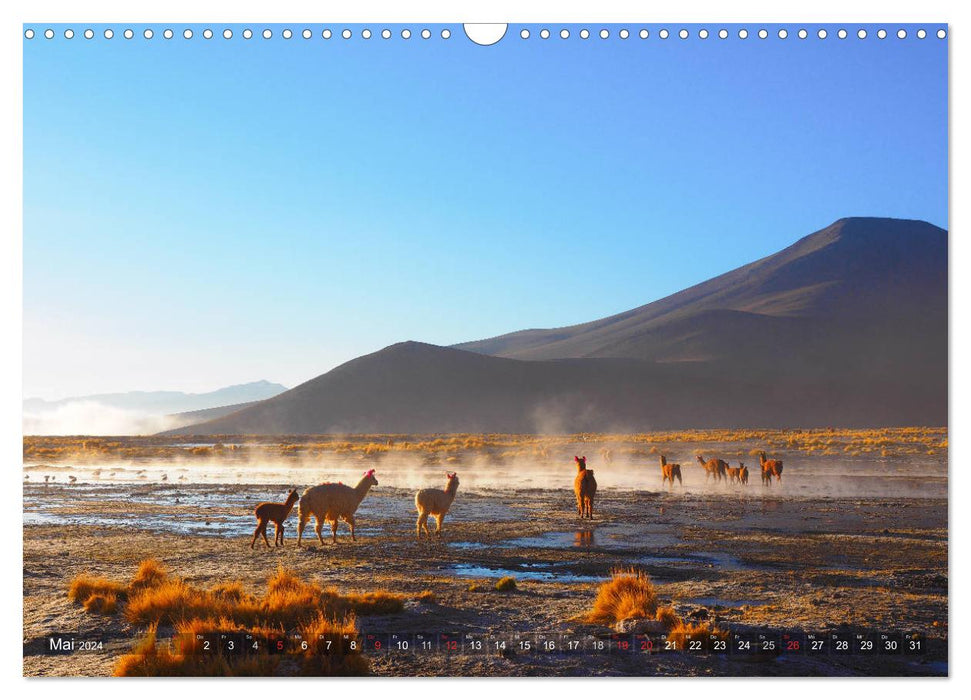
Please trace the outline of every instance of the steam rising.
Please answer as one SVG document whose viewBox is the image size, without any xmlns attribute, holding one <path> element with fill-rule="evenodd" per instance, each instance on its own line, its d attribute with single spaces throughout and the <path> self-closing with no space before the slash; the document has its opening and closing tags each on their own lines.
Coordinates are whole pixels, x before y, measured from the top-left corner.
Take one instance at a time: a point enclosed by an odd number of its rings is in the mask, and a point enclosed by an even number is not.
<svg viewBox="0 0 971 700">
<path fill-rule="evenodd" d="M 65 403 L 47 411 L 23 413 L 23 433 L 29 435 L 147 435 L 184 426 L 187 422 L 171 416 L 162 416 L 118 408 L 92 401 L 85 400 Z"/>
</svg>

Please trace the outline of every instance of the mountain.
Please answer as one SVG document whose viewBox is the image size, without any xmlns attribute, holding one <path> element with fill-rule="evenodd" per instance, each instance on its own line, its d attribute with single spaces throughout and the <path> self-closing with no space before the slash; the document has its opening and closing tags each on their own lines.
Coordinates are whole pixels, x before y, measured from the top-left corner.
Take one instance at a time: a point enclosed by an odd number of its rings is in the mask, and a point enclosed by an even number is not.
<svg viewBox="0 0 971 700">
<path fill-rule="evenodd" d="M 913 322 L 928 330 L 946 333 L 947 299 L 947 232 L 926 222 L 875 218 L 843 219 L 775 254 L 639 308 L 596 321 L 564 328 L 521 331 L 493 338 L 461 344 L 454 347 L 497 356 L 529 360 L 590 357 L 628 357 L 662 362 L 707 361 L 728 357 L 767 360 L 804 352 L 807 344 L 841 345 L 850 339 L 869 347 L 887 340 L 895 345 L 921 343 L 903 324 Z M 878 334 L 860 333 L 856 326 L 863 323 Z M 892 338 L 893 331 L 905 331 L 902 337 Z M 851 347 L 859 355 L 860 346 Z"/>
<path fill-rule="evenodd" d="M 27 413 L 38 413 L 52 411 L 72 403 L 91 403 L 113 408 L 148 414 L 171 414 L 250 402 L 265 399 L 286 391 L 286 386 L 263 380 L 225 387 L 211 392 L 201 393 L 189 393 L 174 391 L 137 391 L 118 393 L 99 394 L 67 398 L 53 401 L 36 398 L 23 400 L 23 410 Z"/>
<path fill-rule="evenodd" d="M 619 431 L 705 427 L 879 426 L 947 423 L 947 231 L 924 222 L 873 218 L 843 219 L 770 256 L 645 306 L 600 320 L 565 328 L 523 331 L 448 348 L 412 342 L 401 343 L 351 361 L 282 394 L 233 413 L 174 431 L 186 434 L 368 432 L 532 432 Z"/>
</svg>

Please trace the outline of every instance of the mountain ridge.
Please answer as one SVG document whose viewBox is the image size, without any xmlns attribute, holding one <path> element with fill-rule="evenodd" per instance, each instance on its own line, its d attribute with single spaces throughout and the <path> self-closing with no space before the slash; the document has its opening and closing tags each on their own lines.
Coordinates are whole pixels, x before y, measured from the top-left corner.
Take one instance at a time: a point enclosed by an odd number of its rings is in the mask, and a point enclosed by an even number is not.
<svg viewBox="0 0 971 700">
<path fill-rule="evenodd" d="M 788 427 L 947 424 L 947 231 L 922 221 L 854 217 L 840 220 L 770 255 L 658 300 L 622 313 L 570 327 L 521 331 L 445 348 L 409 340 L 354 359 L 286 392 L 226 416 L 183 428 L 172 433 L 466 432 L 524 432 L 670 429 L 700 427 Z"/>
</svg>

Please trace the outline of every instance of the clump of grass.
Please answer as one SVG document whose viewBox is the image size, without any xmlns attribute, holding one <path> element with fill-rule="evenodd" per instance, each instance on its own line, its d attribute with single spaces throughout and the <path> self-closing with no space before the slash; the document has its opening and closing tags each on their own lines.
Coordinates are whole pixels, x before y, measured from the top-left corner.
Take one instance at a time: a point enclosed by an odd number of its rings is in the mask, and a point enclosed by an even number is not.
<svg viewBox="0 0 971 700">
<path fill-rule="evenodd" d="M 415 601 L 425 603 L 436 603 L 438 599 L 436 594 L 430 590 L 424 590 L 415 596 L 414 599 Z"/>
<path fill-rule="evenodd" d="M 354 612 L 360 615 L 371 615 L 392 614 L 400 612 L 404 609 L 404 596 L 380 590 L 357 594 L 349 594 L 345 596 L 343 606 L 338 607 L 346 606 L 348 612 Z"/>
<path fill-rule="evenodd" d="M 611 579 L 600 585 L 592 608 L 585 617 L 588 622 L 604 624 L 612 624 L 624 619 L 635 618 L 654 618 L 657 611 L 657 598 L 655 589 L 647 574 L 637 569 L 613 570 Z"/>
<path fill-rule="evenodd" d="M 266 654 L 239 656 L 205 655 L 173 649 L 169 644 L 158 644 L 156 628 L 153 624 L 136 644 L 131 652 L 120 657 L 113 670 L 113 676 L 167 677 L 262 676 L 273 676 L 280 662 L 280 657 Z"/>
<path fill-rule="evenodd" d="M 727 639 L 729 631 L 720 629 L 709 622 L 689 623 L 679 620 L 677 624 L 668 631 L 666 639 L 676 642 L 678 649 L 685 649 L 688 638 L 692 636 L 702 636 L 706 637 L 713 635 L 720 639 Z"/>
<path fill-rule="evenodd" d="M 94 595 L 106 596 L 111 595 L 117 599 L 125 596 L 127 592 L 125 585 L 99 577 L 92 577 L 85 574 L 80 574 L 71 581 L 68 591 L 68 596 L 71 601 L 83 604 Z"/>
<path fill-rule="evenodd" d="M 117 594 L 108 592 L 106 593 L 93 593 L 84 601 L 83 606 L 86 612 L 97 614 L 114 614 L 117 609 Z"/>
<path fill-rule="evenodd" d="M 129 585 L 129 589 L 133 591 L 139 589 L 155 587 L 160 585 L 168 580 L 168 573 L 164 565 L 154 559 L 146 559 L 141 562 L 135 575 L 132 579 Z"/>
<path fill-rule="evenodd" d="M 495 590 L 500 592 L 515 591 L 517 590 L 517 583 L 515 577 L 507 576 L 498 580 L 495 585 Z"/>
<path fill-rule="evenodd" d="M 72 582 L 69 592 L 71 599 L 84 605 L 88 611 L 109 614 L 116 612 L 119 601 L 125 600 L 124 616 L 130 623 L 145 626 L 164 624 L 173 626 L 188 620 L 221 620 L 244 626 L 265 625 L 293 628 L 323 614 L 329 618 L 343 618 L 349 615 L 378 615 L 402 612 L 406 596 L 383 590 L 341 595 L 335 587 L 325 589 L 315 583 L 304 581 L 291 571 L 280 567 L 268 581 L 266 593 L 261 597 L 247 593 L 239 581 L 218 583 L 207 589 L 196 588 L 180 578 L 170 576 L 162 565 L 153 560 L 146 560 L 140 565 L 136 574 L 128 586 L 104 579 L 79 576 Z M 95 595 L 103 597 L 89 603 L 85 602 Z"/>
<path fill-rule="evenodd" d="M 655 615 L 655 619 L 660 622 L 663 623 L 666 629 L 670 630 L 682 623 L 682 620 L 670 606 L 665 606 L 663 607 L 658 607 Z"/>
<path fill-rule="evenodd" d="M 356 639 L 357 631 L 353 616 L 340 619 L 330 619 L 321 613 L 298 628 L 303 639 L 308 641 L 308 648 L 303 653 L 300 663 L 299 674 L 309 676 L 355 676 L 366 675 L 369 669 L 369 661 L 357 650 L 351 650 L 344 640 Z"/>
<path fill-rule="evenodd" d="M 231 582 L 219 583 L 210 588 L 210 593 L 214 596 L 232 602 L 239 602 L 248 597 L 240 581 L 233 581 Z"/>
</svg>

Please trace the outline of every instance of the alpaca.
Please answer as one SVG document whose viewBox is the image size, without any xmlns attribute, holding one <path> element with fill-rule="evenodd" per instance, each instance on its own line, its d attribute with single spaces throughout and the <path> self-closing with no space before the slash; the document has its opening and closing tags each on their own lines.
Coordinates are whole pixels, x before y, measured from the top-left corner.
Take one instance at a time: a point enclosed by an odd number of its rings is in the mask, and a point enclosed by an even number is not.
<svg viewBox="0 0 971 700">
<path fill-rule="evenodd" d="M 430 535 L 427 525 L 427 520 L 430 515 L 435 517 L 437 525 L 436 534 L 441 537 L 442 533 L 442 523 L 454 500 L 459 485 L 459 481 L 456 473 L 446 472 L 447 484 L 444 490 L 432 488 L 421 489 L 417 493 L 415 499 L 416 508 L 419 514 L 416 526 L 416 536 L 420 539 L 423 528 L 426 535 Z"/>
<path fill-rule="evenodd" d="M 578 513 L 581 517 L 593 518 L 593 506 L 594 498 L 597 488 L 597 484 L 592 470 L 586 469 L 586 458 L 575 456 L 575 461 L 577 465 L 577 473 L 574 483 L 574 489 L 577 501 Z"/>
<path fill-rule="evenodd" d="M 726 462 L 720 459 L 714 458 L 706 462 L 702 456 L 698 454 L 697 459 L 706 471 L 706 484 L 711 476 L 715 477 L 716 482 L 725 478 L 728 465 Z"/>
<path fill-rule="evenodd" d="M 740 471 L 741 473 L 741 467 L 734 467 L 728 466 L 726 469 L 726 475 L 728 479 L 729 483 L 741 482 Z"/>
<path fill-rule="evenodd" d="M 783 464 L 782 460 L 766 459 L 766 455 L 764 451 L 760 451 L 759 453 L 763 484 L 770 485 L 772 476 L 775 476 L 777 481 L 781 481 L 781 477 L 783 470 Z"/>
<path fill-rule="evenodd" d="M 296 489 L 292 489 L 284 503 L 264 502 L 257 505 L 253 512 L 258 520 L 251 544 L 251 549 L 253 549 L 259 535 L 261 535 L 268 548 L 269 544 L 266 534 L 266 530 L 269 522 L 273 521 L 275 525 L 275 539 L 274 546 L 284 546 L 284 522 L 289 516 L 293 507 L 300 498 Z"/>
<path fill-rule="evenodd" d="M 749 474 L 748 469 L 744 464 L 745 463 L 740 462 L 739 464 L 740 468 L 739 473 L 739 477 L 740 483 L 744 484 L 748 484 L 748 478 Z"/>
<path fill-rule="evenodd" d="M 663 453 L 660 457 L 660 463 L 662 474 L 662 486 L 666 481 L 670 482 L 670 487 L 673 487 L 673 483 L 675 476 L 682 487 L 683 485 L 680 464 L 668 464 Z"/>
<path fill-rule="evenodd" d="M 324 483 L 307 489 L 301 498 L 299 504 L 298 547 L 301 543 L 303 529 L 313 514 L 315 521 L 315 531 L 319 541 L 323 544 L 321 529 L 324 521 L 330 521 L 333 541 L 335 543 L 339 518 L 349 524 L 352 540 L 356 541 L 354 514 L 371 487 L 378 485 L 373 469 L 366 471 L 356 486 L 352 487 L 339 483 Z"/>
</svg>

